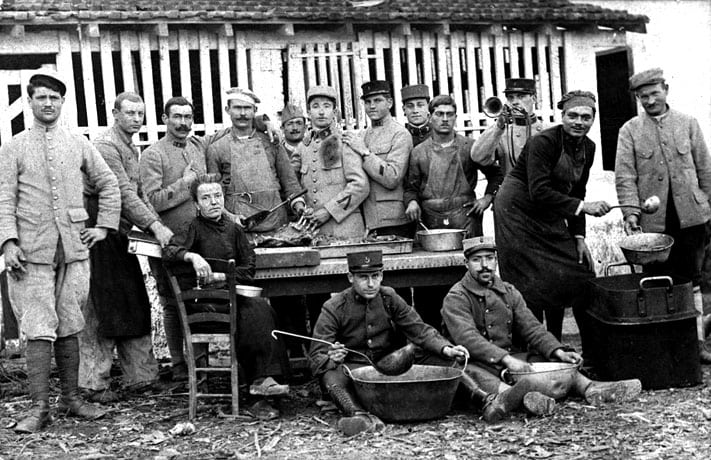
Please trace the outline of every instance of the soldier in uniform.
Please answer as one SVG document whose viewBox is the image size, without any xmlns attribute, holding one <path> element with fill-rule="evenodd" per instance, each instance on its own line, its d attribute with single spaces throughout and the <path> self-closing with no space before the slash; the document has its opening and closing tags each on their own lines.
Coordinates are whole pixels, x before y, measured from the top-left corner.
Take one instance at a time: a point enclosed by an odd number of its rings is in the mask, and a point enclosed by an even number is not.
<svg viewBox="0 0 711 460">
<path fill-rule="evenodd" d="M 454 346 L 440 335 L 435 328 L 424 323 L 417 314 L 392 288 L 381 286 L 383 275 L 382 252 L 378 250 L 347 254 L 350 287 L 332 297 L 324 305 L 315 327 L 313 337 L 335 343 L 331 346 L 320 343 L 312 343 L 309 356 L 312 373 L 318 377 L 323 390 L 327 391 L 344 415 L 338 422 L 338 429 L 348 436 L 361 432 L 381 429 L 384 425 L 377 417 L 365 411 L 354 393 L 353 387 L 341 366 L 348 366 L 351 370 L 368 364 L 356 355 L 348 355 L 344 347 L 365 353 L 371 360 L 376 361 L 404 344 L 405 338 L 421 348 L 416 360 L 421 363 L 451 365 L 451 358 L 463 358 L 469 354 L 462 347 Z"/>
<path fill-rule="evenodd" d="M 498 160 L 503 172 L 504 176 L 514 167 L 524 145 L 530 137 L 551 126 L 543 122 L 535 115 L 536 93 L 536 83 L 534 79 L 516 78 L 506 79 L 506 87 L 504 91 L 510 111 L 510 115 L 504 111 L 497 119 L 496 123 L 489 127 L 481 134 L 472 147 L 471 154 L 472 160 L 484 165 L 491 163 Z"/>
<path fill-rule="evenodd" d="M 430 99 L 430 92 L 428 86 L 423 84 L 405 86 L 401 90 L 401 96 L 403 104 L 403 111 L 408 121 L 405 126 L 412 136 L 413 144 L 414 148 L 429 137 L 431 133 L 431 128 L 429 123 L 430 117 L 428 106 Z"/>
<path fill-rule="evenodd" d="M 283 109 L 281 113 L 281 126 L 283 134 L 283 138 L 281 145 L 286 151 L 290 159 L 293 155 L 294 151 L 303 139 L 306 131 L 306 119 L 301 108 L 293 104 L 287 104 Z"/>
<path fill-rule="evenodd" d="M 370 193 L 363 205 L 366 228 L 372 231 L 377 230 L 377 235 L 396 235 L 406 237 L 412 237 L 414 226 L 407 220 L 403 198 L 404 190 L 403 185 L 406 175 L 410 152 L 412 148 L 412 137 L 408 131 L 393 119 L 390 112 L 393 102 L 390 82 L 384 81 L 371 81 L 362 85 L 362 99 L 371 124 L 364 132 L 344 132 L 342 141 L 363 158 L 363 168 L 370 178 Z"/>
</svg>

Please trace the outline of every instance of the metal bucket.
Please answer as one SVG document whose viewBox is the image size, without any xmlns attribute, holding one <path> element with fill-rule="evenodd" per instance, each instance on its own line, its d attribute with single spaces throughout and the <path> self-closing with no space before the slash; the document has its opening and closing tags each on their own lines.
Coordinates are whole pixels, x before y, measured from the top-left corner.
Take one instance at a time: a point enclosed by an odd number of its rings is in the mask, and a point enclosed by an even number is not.
<svg viewBox="0 0 711 460">
<path fill-rule="evenodd" d="M 671 236 L 660 233 L 639 233 L 626 236 L 620 241 L 619 245 L 626 259 L 629 263 L 641 265 L 657 262 L 664 262 L 668 259 L 674 240 Z"/>
<path fill-rule="evenodd" d="M 462 242 L 465 234 L 465 230 L 455 229 L 432 229 L 428 230 L 421 230 L 416 233 L 421 245 L 425 250 L 434 252 L 460 250 L 462 249 Z"/>
<path fill-rule="evenodd" d="M 524 379 L 535 382 L 536 386 L 536 390 L 552 398 L 559 399 L 567 395 L 575 380 L 578 369 L 580 365 L 578 364 L 559 362 L 536 362 L 530 363 L 534 370 L 533 372 L 514 372 L 506 370 L 503 379 L 510 380 L 512 384 Z"/>
<path fill-rule="evenodd" d="M 395 376 L 387 376 L 378 372 L 374 367 L 368 366 L 352 370 L 344 365 L 345 372 L 353 381 L 357 396 L 367 411 L 388 422 L 422 421 L 440 418 L 449 412 L 463 370 L 459 368 L 427 365 L 414 365 L 406 373 Z"/>
</svg>

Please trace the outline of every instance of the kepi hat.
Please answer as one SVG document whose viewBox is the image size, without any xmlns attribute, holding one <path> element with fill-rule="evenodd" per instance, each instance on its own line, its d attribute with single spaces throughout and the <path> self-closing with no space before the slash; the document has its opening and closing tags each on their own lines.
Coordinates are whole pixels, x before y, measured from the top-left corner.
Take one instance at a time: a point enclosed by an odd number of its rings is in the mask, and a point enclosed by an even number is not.
<svg viewBox="0 0 711 460">
<path fill-rule="evenodd" d="M 429 89 L 427 85 L 421 84 L 413 85 L 406 86 L 401 89 L 401 96 L 403 103 L 411 99 L 426 99 L 428 102 L 430 99 Z"/>
<path fill-rule="evenodd" d="M 378 271 L 383 269 L 382 256 L 382 250 L 372 250 L 370 251 L 356 252 L 347 254 L 348 268 L 350 273 L 365 273 Z"/>
<path fill-rule="evenodd" d="M 333 100 L 335 104 L 338 98 L 338 96 L 335 88 L 329 86 L 321 85 L 310 87 L 307 93 L 307 106 L 312 98 L 317 97 L 324 97 Z"/>
<path fill-rule="evenodd" d="M 375 80 L 362 84 L 361 89 L 362 94 L 360 99 L 365 99 L 368 97 L 379 94 L 384 94 L 392 97 L 392 92 L 390 82 L 382 80 Z"/>
<path fill-rule="evenodd" d="M 515 92 L 536 95 L 536 82 L 534 79 L 520 78 L 510 78 L 505 80 L 506 86 L 504 90 L 505 95 L 506 94 Z"/>
<path fill-rule="evenodd" d="M 480 250 L 496 250 L 496 246 L 495 242 L 494 237 L 490 236 L 479 236 L 477 237 L 469 238 L 463 240 L 463 244 L 464 256 L 468 257 L 472 254 Z"/>
<path fill-rule="evenodd" d="M 634 91 L 643 86 L 660 83 L 664 83 L 665 79 L 663 75 L 663 70 L 660 68 L 653 68 L 638 73 L 629 78 L 630 91 Z"/>
</svg>

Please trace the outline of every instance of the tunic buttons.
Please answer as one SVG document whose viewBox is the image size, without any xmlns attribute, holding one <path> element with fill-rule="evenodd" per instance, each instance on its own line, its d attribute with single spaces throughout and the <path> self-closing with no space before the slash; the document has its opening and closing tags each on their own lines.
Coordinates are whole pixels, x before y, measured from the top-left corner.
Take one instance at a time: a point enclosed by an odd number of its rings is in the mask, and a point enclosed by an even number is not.
<svg viewBox="0 0 711 460">
<path fill-rule="evenodd" d="M 658 181 L 663 181 L 663 176 L 659 175 L 661 176 L 658 176 Z"/>
<path fill-rule="evenodd" d="M 487 326 L 490 330 L 492 328 L 492 324 L 490 324 Z"/>
<path fill-rule="evenodd" d="M 485 311 L 487 313 L 491 312 L 489 311 L 491 310 L 487 308 Z"/>
<path fill-rule="evenodd" d="M 511 324 L 511 320 L 507 320 L 507 324 Z"/>
<path fill-rule="evenodd" d="M 370 325 L 369 323 L 367 326 L 368 329 L 371 329 L 372 327 L 371 323 Z"/>
<path fill-rule="evenodd" d="M 317 189 L 315 187 L 313 190 L 314 195 L 315 194 L 317 193 Z"/>
<path fill-rule="evenodd" d="M 51 161 L 53 160 L 53 157 L 49 156 L 51 157 L 48 157 L 48 160 Z"/>
<path fill-rule="evenodd" d="M 316 177 L 312 177 L 314 178 L 312 179 L 315 184 L 317 181 Z"/>
<path fill-rule="evenodd" d="M 368 339 L 367 341 L 368 345 L 372 345 L 372 339 Z"/>
</svg>

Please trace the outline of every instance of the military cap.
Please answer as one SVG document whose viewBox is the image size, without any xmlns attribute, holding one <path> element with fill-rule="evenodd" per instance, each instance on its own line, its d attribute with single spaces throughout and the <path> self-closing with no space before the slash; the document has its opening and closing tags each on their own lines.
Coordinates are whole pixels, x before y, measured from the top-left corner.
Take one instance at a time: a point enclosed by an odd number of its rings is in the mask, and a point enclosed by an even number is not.
<svg viewBox="0 0 711 460">
<path fill-rule="evenodd" d="M 350 273 L 362 273 L 378 271 L 383 268 L 382 257 L 382 250 L 372 250 L 370 251 L 356 252 L 347 254 L 348 268 Z"/>
<path fill-rule="evenodd" d="M 638 73 L 629 78 L 630 91 L 634 91 L 643 86 L 665 82 L 663 75 L 663 70 L 660 68 L 653 68 Z"/>
<path fill-rule="evenodd" d="M 514 92 L 520 93 L 524 93 L 534 95 L 536 94 L 536 82 L 534 79 L 520 78 L 510 78 L 505 80 L 506 86 L 504 92 L 506 94 Z"/>
<path fill-rule="evenodd" d="M 486 249 L 489 250 L 496 250 L 496 246 L 494 238 L 490 236 L 479 236 L 477 237 L 469 238 L 463 240 L 463 248 L 465 257 L 468 257 L 477 251 Z"/>
<path fill-rule="evenodd" d="M 51 84 L 58 86 L 60 95 L 63 96 L 66 94 L 66 85 L 60 75 L 54 70 L 46 67 L 42 67 L 33 72 L 30 78 L 29 83 L 36 86 L 41 86 L 45 82 L 51 82 Z"/>
<path fill-rule="evenodd" d="M 307 92 L 307 104 L 315 97 L 323 97 L 328 98 L 334 101 L 334 103 L 337 101 L 338 97 L 336 90 L 332 86 L 319 85 L 319 86 L 311 86 Z"/>
<path fill-rule="evenodd" d="M 406 86 L 401 89 L 401 96 L 403 103 L 411 99 L 420 99 L 424 98 L 428 101 L 430 100 L 429 89 L 427 85 L 421 84 L 416 85 L 412 85 Z"/>
<path fill-rule="evenodd" d="M 362 94 L 360 99 L 365 99 L 368 97 L 379 94 L 385 94 L 392 97 L 392 92 L 390 83 L 388 81 L 380 80 L 375 80 L 368 82 L 364 83 L 361 87 Z"/>
<path fill-rule="evenodd" d="M 229 100 L 237 100 L 251 104 L 256 106 L 260 101 L 260 100 L 255 93 L 248 89 L 234 87 L 226 90 L 223 94 L 223 98 L 226 104 L 229 104 Z"/>
<path fill-rule="evenodd" d="M 305 120 L 305 116 L 303 110 L 299 107 L 293 104 L 289 103 L 281 110 L 281 124 L 283 125 L 290 120 L 297 118 L 301 118 Z"/>
</svg>

